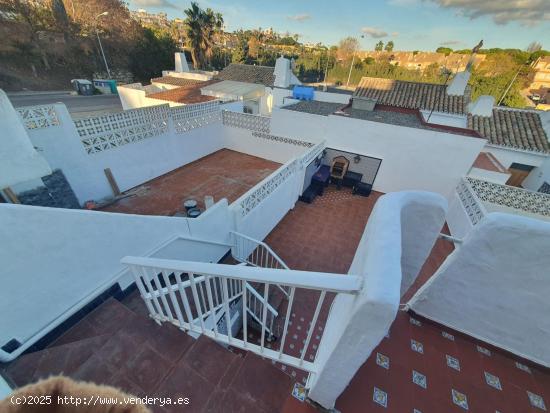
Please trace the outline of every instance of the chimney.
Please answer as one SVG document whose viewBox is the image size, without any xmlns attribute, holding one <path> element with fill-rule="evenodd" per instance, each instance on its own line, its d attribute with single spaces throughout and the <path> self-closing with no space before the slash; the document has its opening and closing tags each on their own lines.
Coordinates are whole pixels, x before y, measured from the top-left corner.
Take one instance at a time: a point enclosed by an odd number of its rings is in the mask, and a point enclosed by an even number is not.
<svg viewBox="0 0 550 413">
<path fill-rule="evenodd" d="M 465 71 L 459 72 L 456 74 L 452 81 L 447 87 L 446 91 L 447 95 L 452 96 L 463 96 L 471 74 L 467 68 Z"/>
<path fill-rule="evenodd" d="M 188 64 L 186 60 L 185 53 L 177 53 L 179 52 L 175 53 L 175 72 L 181 73 L 186 72 L 190 72 L 190 70 Z"/>
<path fill-rule="evenodd" d="M 274 87 L 287 88 L 290 86 L 291 78 L 291 61 L 281 56 L 276 61 L 274 72 L 275 78 Z"/>
<path fill-rule="evenodd" d="M 483 95 L 478 97 L 478 99 L 472 102 L 468 106 L 468 113 L 479 116 L 487 117 L 491 117 L 493 108 L 494 107 L 495 99 L 493 96 Z"/>
<path fill-rule="evenodd" d="M 448 86 L 446 91 L 448 96 L 463 96 L 470 77 L 472 72 L 470 71 L 474 64 L 476 55 L 483 45 L 483 39 L 472 49 L 472 54 L 471 54 L 465 70 L 457 73 L 450 85 Z"/>
</svg>

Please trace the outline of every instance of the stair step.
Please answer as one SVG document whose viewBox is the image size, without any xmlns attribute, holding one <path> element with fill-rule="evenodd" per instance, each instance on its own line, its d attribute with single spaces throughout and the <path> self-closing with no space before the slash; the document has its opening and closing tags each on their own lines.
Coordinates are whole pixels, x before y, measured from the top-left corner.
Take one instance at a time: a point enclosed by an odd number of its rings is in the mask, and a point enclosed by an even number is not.
<svg viewBox="0 0 550 413">
<path fill-rule="evenodd" d="M 66 344 L 97 336 L 108 335 L 115 333 L 125 326 L 129 318 L 136 316 L 131 310 L 114 298 L 109 298 L 68 330 L 62 335 L 47 347 L 52 347 Z"/>
<path fill-rule="evenodd" d="M 89 338 L 62 345 L 23 355 L 7 366 L 4 371 L 5 375 L 18 387 L 23 386 L 49 376 L 61 374 L 70 376 L 76 372 L 80 367 L 84 363 L 91 357 L 97 349 L 102 347 L 109 339 L 110 335 L 103 335 L 95 337 Z"/>
</svg>

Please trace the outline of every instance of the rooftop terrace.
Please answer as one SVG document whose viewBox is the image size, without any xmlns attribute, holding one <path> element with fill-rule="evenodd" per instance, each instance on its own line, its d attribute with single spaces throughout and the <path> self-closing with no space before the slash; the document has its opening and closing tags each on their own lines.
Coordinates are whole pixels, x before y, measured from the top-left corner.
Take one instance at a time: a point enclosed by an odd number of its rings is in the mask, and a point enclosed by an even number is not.
<svg viewBox="0 0 550 413">
<path fill-rule="evenodd" d="M 222 198 L 227 198 L 229 202 L 233 202 L 243 194 L 279 167 L 278 163 L 227 149 L 223 149 L 145 183 L 129 191 L 136 194 L 122 199 L 102 209 L 103 211 L 149 215 L 161 215 L 170 216 L 183 210 L 182 202 L 189 198 L 197 199 L 199 208 L 204 209 L 204 196 L 213 196 L 216 202 Z"/>
<path fill-rule="evenodd" d="M 144 318 L 147 312 L 138 294 L 134 293 L 119 301 L 111 299 L 51 344 L 47 350 L 25 356 L 5 368 L 5 374 L 19 386 L 60 371 L 77 379 L 113 385 L 138 396 L 191 396 L 195 412 L 219 411 L 223 404 L 225 411 L 240 411 L 246 407 L 258 412 L 317 412 L 312 405 L 298 401 L 290 395 L 293 382 L 305 383 L 306 372 L 278 363 L 272 363 L 285 373 L 279 376 L 269 363 L 238 349 L 228 352 L 204 338 L 195 341 L 171 326 L 159 327 Z M 399 312 L 388 335 L 378 346 L 337 401 L 336 408 L 344 413 L 385 411 L 402 413 L 410 411 L 459 412 L 463 411 L 538 412 L 550 399 L 550 372 L 457 332 L 404 312 Z M 292 269 L 327 272 L 347 273 L 367 221 L 381 193 L 373 192 L 370 197 L 353 196 L 349 189 L 337 189 L 331 186 L 311 204 L 298 202 L 268 236 L 265 240 Z M 303 292 L 295 297 L 285 352 L 298 354 L 306 338 L 307 324 L 316 303 L 316 294 Z M 414 285 L 402 300 L 405 301 L 428 279 L 454 249 L 448 241 L 438 240 Z M 318 322 L 319 330 L 313 338 L 308 357 L 314 358 L 333 296 L 324 302 Z M 222 150 L 200 161 L 202 171 L 211 162 L 241 155 Z M 142 205 L 126 205 L 126 212 L 139 212 Z M 175 409 L 154 407 L 154 412 L 179 411 Z M 278 349 L 279 342 L 267 344 L 269 348 Z M 249 332 L 251 342 L 260 338 Z M 250 170 L 256 160 L 250 156 Z"/>
</svg>

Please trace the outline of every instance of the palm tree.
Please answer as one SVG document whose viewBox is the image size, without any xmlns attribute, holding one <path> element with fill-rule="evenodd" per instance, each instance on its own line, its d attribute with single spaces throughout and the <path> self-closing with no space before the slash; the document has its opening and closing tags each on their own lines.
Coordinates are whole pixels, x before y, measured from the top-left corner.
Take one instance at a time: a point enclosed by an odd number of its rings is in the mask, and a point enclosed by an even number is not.
<svg viewBox="0 0 550 413">
<path fill-rule="evenodd" d="M 223 26 L 223 18 L 220 13 L 216 13 L 210 8 L 204 10 L 200 8 L 196 2 L 192 2 L 190 8 L 185 10 L 186 18 L 185 23 L 188 45 L 191 49 L 191 55 L 195 69 L 205 68 L 208 60 L 212 56 L 215 34 L 221 30 Z"/>
</svg>

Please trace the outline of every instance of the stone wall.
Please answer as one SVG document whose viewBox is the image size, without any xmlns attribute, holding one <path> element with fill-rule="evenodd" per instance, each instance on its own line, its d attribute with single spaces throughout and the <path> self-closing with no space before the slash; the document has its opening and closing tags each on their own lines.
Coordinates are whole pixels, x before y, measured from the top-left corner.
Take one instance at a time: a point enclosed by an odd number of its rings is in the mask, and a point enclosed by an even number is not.
<svg viewBox="0 0 550 413">
<path fill-rule="evenodd" d="M 40 187 L 20 193 L 17 195 L 21 203 L 27 205 L 42 206 L 62 208 L 79 209 L 80 207 L 79 203 L 70 185 L 61 170 L 55 170 L 52 174 L 42 178 L 44 185 Z"/>
<path fill-rule="evenodd" d="M 130 84 L 134 82 L 134 78 L 132 73 L 126 70 L 122 69 L 111 69 L 111 78 L 117 81 L 118 85 L 126 84 Z M 97 72 L 93 73 L 93 79 L 109 79 L 108 75 L 106 71 Z"/>
</svg>

